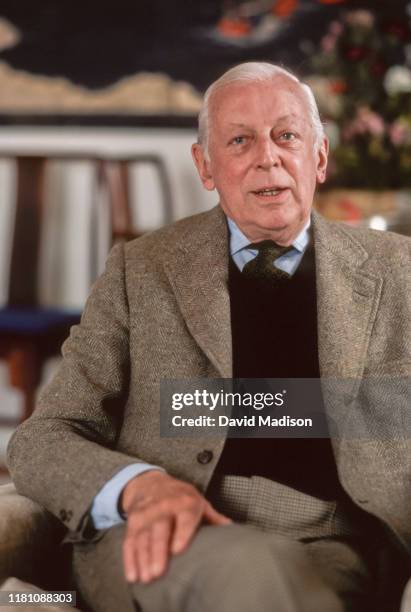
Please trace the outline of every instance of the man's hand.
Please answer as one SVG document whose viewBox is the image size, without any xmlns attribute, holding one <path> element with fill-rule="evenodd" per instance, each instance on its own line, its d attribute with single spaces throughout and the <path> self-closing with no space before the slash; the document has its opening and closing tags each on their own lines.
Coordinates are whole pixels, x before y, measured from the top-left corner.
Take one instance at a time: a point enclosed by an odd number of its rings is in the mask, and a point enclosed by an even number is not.
<svg viewBox="0 0 411 612">
<path fill-rule="evenodd" d="M 202 520 L 215 525 L 231 524 L 232 520 L 217 512 L 205 498 L 190 484 L 174 478 L 167 474 L 153 469 L 132 479 L 123 490 L 121 503 L 122 509 L 127 515 L 127 526 L 123 546 L 123 555 L 126 580 L 132 582 L 139 581 L 148 582 L 165 572 L 170 554 L 178 554 L 185 550 Z"/>
</svg>

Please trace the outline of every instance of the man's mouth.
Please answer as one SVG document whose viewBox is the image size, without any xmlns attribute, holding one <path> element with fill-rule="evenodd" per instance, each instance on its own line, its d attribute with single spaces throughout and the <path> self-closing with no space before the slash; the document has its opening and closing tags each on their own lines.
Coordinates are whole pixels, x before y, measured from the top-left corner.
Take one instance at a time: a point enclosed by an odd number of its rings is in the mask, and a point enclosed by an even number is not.
<svg viewBox="0 0 411 612">
<path fill-rule="evenodd" d="M 267 188 L 259 190 L 254 190 L 253 193 L 259 196 L 271 197 L 275 196 L 279 194 L 287 188 L 283 188 L 277 187 L 275 188 Z"/>
</svg>

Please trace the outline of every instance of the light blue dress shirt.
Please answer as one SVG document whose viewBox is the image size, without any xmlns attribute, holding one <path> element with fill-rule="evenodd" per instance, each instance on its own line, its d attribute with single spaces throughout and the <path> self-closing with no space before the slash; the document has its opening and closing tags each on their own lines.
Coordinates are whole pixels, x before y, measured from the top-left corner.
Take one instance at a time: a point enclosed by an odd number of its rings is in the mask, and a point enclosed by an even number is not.
<svg viewBox="0 0 411 612">
<path fill-rule="evenodd" d="M 230 253 L 235 263 L 241 272 L 246 264 L 257 256 L 258 250 L 249 248 L 250 241 L 241 231 L 232 219 L 227 218 L 230 235 Z M 298 235 L 292 244 L 293 249 L 276 259 L 273 265 L 292 276 L 295 272 L 299 265 L 310 240 L 309 236 L 310 218 L 306 225 Z"/>
<path fill-rule="evenodd" d="M 126 466 L 105 484 L 95 497 L 91 509 L 91 516 L 96 529 L 106 529 L 124 521 L 118 511 L 118 500 L 125 485 L 133 478 L 150 470 L 166 471 L 164 469 L 154 465 L 143 463 Z M 249 248 L 250 241 L 241 231 L 232 219 L 227 218 L 230 236 L 230 254 L 241 272 L 244 265 L 257 256 L 257 250 Z M 291 245 L 294 248 L 274 261 L 275 266 L 291 275 L 295 272 L 299 265 L 310 240 L 309 233 L 310 219 Z"/>
</svg>

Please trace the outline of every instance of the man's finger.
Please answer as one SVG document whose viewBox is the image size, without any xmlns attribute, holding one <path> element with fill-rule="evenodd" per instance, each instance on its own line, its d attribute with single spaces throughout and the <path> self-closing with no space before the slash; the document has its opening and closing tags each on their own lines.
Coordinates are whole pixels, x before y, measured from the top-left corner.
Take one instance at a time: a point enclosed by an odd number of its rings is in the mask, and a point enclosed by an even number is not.
<svg viewBox="0 0 411 612">
<path fill-rule="evenodd" d="M 137 533 L 134 538 L 134 549 L 137 560 L 139 580 L 144 583 L 149 581 L 151 577 L 150 568 L 150 560 L 151 530 L 147 529 Z"/>
<path fill-rule="evenodd" d="M 171 544 L 171 552 L 174 554 L 179 554 L 185 549 L 193 536 L 201 520 L 201 512 L 185 511 L 177 515 L 175 519 L 175 527 Z"/>
<path fill-rule="evenodd" d="M 152 528 L 150 545 L 150 574 L 151 578 L 156 578 L 163 574 L 166 568 L 170 551 L 170 540 L 173 524 L 173 520 L 170 518 L 165 518 L 155 522 Z"/>
<path fill-rule="evenodd" d="M 138 570 L 138 563 L 137 558 L 135 552 L 135 546 L 134 539 L 130 535 L 126 533 L 123 544 L 123 555 L 124 571 L 126 580 L 131 583 L 138 581 L 139 577 Z"/>
<path fill-rule="evenodd" d="M 203 515 L 204 519 L 210 523 L 216 525 L 227 525 L 233 523 L 232 519 L 229 518 L 215 510 L 212 505 L 208 502 L 206 502 Z"/>
</svg>

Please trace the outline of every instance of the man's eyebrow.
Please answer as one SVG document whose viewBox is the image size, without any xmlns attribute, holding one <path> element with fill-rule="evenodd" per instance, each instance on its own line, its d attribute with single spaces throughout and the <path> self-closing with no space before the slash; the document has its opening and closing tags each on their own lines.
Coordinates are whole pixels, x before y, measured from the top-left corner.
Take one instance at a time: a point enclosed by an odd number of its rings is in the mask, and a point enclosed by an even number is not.
<svg viewBox="0 0 411 612">
<path fill-rule="evenodd" d="M 283 115 L 276 119 L 275 123 L 278 123 L 286 121 L 290 119 L 294 120 L 296 119 L 302 123 L 303 119 L 299 114 L 294 113 L 290 113 L 290 114 Z M 229 122 L 228 125 L 230 127 L 241 128 L 252 129 L 252 127 L 246 124 L 239 122 Z"/>
<path fill-rule="evenodd" d="M 231 127 L 248 128 L 250 127 L 243 123 L 230 122 L 227 124 Z"/>
<path fill-rule="evenodd" d="M 282 116 L 277 119 L 277 122 L 280 122 L 285 121 L 291 119 L 295 120 L 296 119 L 300 121 L 302 121 L 302 117 L 298 114 L 294 113 L 290 113 Z"/>
</svg>

